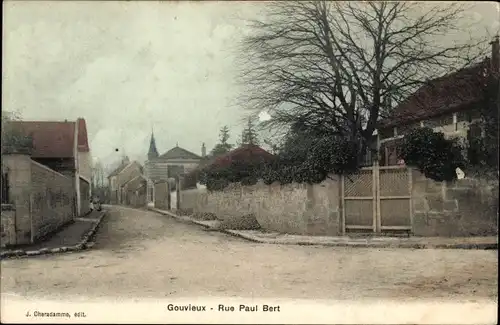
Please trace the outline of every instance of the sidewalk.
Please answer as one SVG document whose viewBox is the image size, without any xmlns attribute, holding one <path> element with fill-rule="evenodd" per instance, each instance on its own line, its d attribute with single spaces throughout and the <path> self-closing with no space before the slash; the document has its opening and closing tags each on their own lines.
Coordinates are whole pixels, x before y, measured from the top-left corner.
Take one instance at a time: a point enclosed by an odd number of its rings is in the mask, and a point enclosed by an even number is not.
<svg viewBox="0 0 500 325">
<path fill-rule="evenodd" d="M 96 231 L 106 212 L 105 210 L 101 211 L 94 211 L 83 217 L 74 219 L 74 222 L 65 226 L 57 232 L 44 239 L 40 242 L 33 244 L 10 247 L 0 249 L 0 258 L 28 255 L 28 256 L 79 250 L 83 249 L 87 247 L 91 247 L 88 242 L 95 232 Z"/>
<path fill-rule="evenodd" d="M 394 248 L 401 248 L 422 249 L 426 248 L 445 249 L 498 249 L 498 237 L 493 236 L 485 237 L 457 237 L 453 238 L 439 237 L 380 237 L 356 238 L 345 236 L 311 236 L 284 234 L 276 232 L 265 232 L 257 230 L 233 230 L 219 229 L 219 220 L 202 221 L 193 219 L 188 216 L 179 216 L 171 212 L 149 207 L 150 210 L 166 215 L 170 216 L 180 221 L 196 224 L 211 229 L 219 231 L 248 240 L 255 242 L 269 244 L 294 245 L 310 245 L 348 247 Z"/>
</svg>

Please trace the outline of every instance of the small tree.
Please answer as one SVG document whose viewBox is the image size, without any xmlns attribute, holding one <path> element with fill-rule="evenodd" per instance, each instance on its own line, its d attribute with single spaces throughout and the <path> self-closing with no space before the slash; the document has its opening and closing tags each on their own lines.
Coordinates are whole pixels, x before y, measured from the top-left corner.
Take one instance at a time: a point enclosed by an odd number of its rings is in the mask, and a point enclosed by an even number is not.
<svg viewBox="0 0 500 325">
<path fill-rule="evenodd" d="M 258 135 L 253 122 L 251 118 L 248 118 L 247 125 L 245 129 L 243 130 L 241 140 L 241 144 L 243 145 L 247 144 L 254 145 L 259 145 Z"/>
<path fill-rule="evenodd" d="M 435 132 L 429 128 L 420 128 L 413 131 L 403 139 L 400 145 L 401 156 L 407 165 L 415 167 L 427 177 L 436 181 L 452 181 L 457 179 L 456 168 L 465 169 L 466 164 L 463 155 L 464 148 L 460 145 L 457 139 L 446 139 L 442 132 Z"/>
<path fill-rule="evenodd" d="M 229 133 L 229 129 L 226 125 L 224 127 L 220 129 L 219 138 L 219 143 L 215 145 L 211 152 L 212 157 L 213 156 L 219 156 L 224 154 L 230 151 L 232 147 L 232 145 L 228 143 L 228 141 L 230 137 Z"/>
</svg>

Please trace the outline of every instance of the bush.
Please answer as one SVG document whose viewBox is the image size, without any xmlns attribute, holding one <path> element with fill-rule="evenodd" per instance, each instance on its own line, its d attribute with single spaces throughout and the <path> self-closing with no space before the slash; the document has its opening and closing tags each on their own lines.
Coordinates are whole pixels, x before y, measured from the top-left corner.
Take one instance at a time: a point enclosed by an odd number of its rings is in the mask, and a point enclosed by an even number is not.
<svg viewBox="0 0 500 325">
<path fill-rule="evenodd" d="M 197 212 L 192 215 L 193 218 L 197 220 L 202 220 L 206 221 L 217 220 L 217 217 L 212 213 L 207 213 Z"/>
<path fill-rule="evenodd" d="M 209 191 L 219 191 L 224 189 L 231 183 L 235 183 L 240 182 L 244 185 L 252 185 L 256 184 L 261 175 L 264 164 L 262 163 L 247 163 L 234 161 L 229 166 L 211 168 L 203 170 L 200 179 L 200 183 L 206 186 Z"/>
<path fill-rule="evenodd" d="M 427 177 L 436 181 L 454 181 L 457 177 L 456 172 L 456 168 L 465 169 L 466 163 L 462 153 L 464 148 L 460 145 L 456 139 L 446 139 L 442 132 L 435 132 L 429 128 L 420 128 L 413 131 L 404 138 L 400 146 L 401 157 L 407 165 L 415 167 Z"/>
<path fill-rule="evenodd" d="M 232 216 L 228 217 L 224 217 L 219 226 L 221 229 L 244 230 L 257 230 L 261 228 L 261 227 L 257 220 L 253 214 L 249 214 L 241 217 L 236 217 Z"/>
<path fill-rule="evenodd" d="M 331 172 L 339 175 L 351 174 L 359 169 L 358 157 L 359 155 L 359 146 L 345 139 L 330 136 L 314 139 L 306 143 L 292 145 L 281 152 L 273 163 L 266 166 L 263 171 L 262 176 L 264 183 L 270 184 L 276 181 L 285 184 L 294 182 L 311 184 L 323 182 Z"/>
</svg>

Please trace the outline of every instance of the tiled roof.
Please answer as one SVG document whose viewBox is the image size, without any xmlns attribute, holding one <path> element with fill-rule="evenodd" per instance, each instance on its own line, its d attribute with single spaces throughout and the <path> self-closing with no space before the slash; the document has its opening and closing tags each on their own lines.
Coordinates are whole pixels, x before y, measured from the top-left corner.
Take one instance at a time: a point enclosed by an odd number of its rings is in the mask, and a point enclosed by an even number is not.
<svg viewBox="0 0 500 325">
<path fill-rule="evenodd" d="M 460 110 L 478 102 L 483 99 L 487 78 L 486 72 L 490 61 L 487 59 L 475 65 L 433 80 L 421 87 L 413 94 L 396 107 L 392 116 L 382 120 L 379 123 L 380 127 L 390 127 L 423 120 L 449 112 L 454 112 Z"/>
<path fill-rule="evenodd" d="M 70 158 L 74 157 L 74 140 L 75 122 L 34 121 L 11 121 L 13 129 L 21 132 L 27 136 L 32 136 L 33 140 L 33 149 L 32 158 Z"/>
<path fill-rule="evenodd" d="M 216 167 L 224 167 L 236 161 L 241 162 L 253 162 L 251 163 L 260 162 L 265 162 L 271 160 L 275 156 L 260 147 L 256 145 L 244 145 L 240 147 L 233 150 L 222 156 L 218 157 L 208 165 L 209 168 Z"/>
<path fill-rule="evenodd" d="M 203 158 L 187 150 L 177 146 L 171 149 L 162 155 L 157 158 L 157 159 L 161 160 L 178 159 L 194 159 L 199 160 Z"/>
</svg>

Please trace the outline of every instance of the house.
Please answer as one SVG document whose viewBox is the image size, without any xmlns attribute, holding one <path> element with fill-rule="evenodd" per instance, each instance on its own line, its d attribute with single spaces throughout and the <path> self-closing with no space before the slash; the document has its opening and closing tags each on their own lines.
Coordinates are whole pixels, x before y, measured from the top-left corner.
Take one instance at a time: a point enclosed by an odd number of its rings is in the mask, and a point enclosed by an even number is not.
<svg viewBox="0 0 500 325">
<path fill-rule="evenodd" d="M 232 150 L 225 154 L 214 157 L 207 157 L 202 160 L 197 168 L 183 175 L 183 180 L 182 189 L 203 188 L 199 183 L 200 175 L 202 171 L 217 168 L 227 167 L 234 163 L 240 163 L 244 164 L 248 163 L 253 164 L 258 164 L 270 162 L 275 156 L 257 145 L 245 144 L 237 148 Z"/>
<path fill-rule="evenodd" d="M 244 144 L 239 147 L 221 156 L 215 158 L 213 162 L 209 164 L 206 168 L 213 168 L 226 167 L 236 162 L 257 164 L 262 163 L 268 162 L 274 158 L 274 155 L 273 155 L 259 146 L 251 144 Z"/>
<path fill-rule="evenodd" d="M 10 121 L 4 125 L 8 131 L 2 134 L 2 219 L 1 246 L 19 245 L 35 243 L 69 223 L 73 222 L 74 218 L 85 214 L 90 211 L 89 201 L 90 195 L 91 164 L 90 149 L 88 143 L 86 126 L 84 118 L 80 118 L 75 121 Z"/>
<path fill-rule="evenodd" d="M 125 190 L 124 185 L 131 180 L 138 176 L 143 175 L 143 167 L 136 161 L 130 161 L 129 157 L 124 157 L 120 165 L 113 171 L 108 175 L 109 186 L 110 192 L 110 204 L 125 204 Z"/>
<path fill-rule="evenodd" d="M 474 65 L 435 79 L 424 85 L 395 108 L 391 116 L 379 122 L 378 134 L 382 158 L 380 165 L 394 165 L 398 163 L 397 145 L 406 134 L 419 127 L 429 127 L 438 132 L 442 132 L 448 137 L 468 138 L 482 136 L 482 130 L 473 123 L 481 118 L 481 108 L 488 104 L 488 84 L 491 80 L 490 76 L 494 75 L 498 76 L 500 63 L 500 50 L 498 36 L 492 43 L 492 56 Z"/>
<path fill-rule="evenodd" d="M 31 155 L 32 160 L 45 166 L 74 180 L 74 193 L 76 200 L 76 214 L 81 215 L 85 214 L 91 210 L 88 203 L 91 194 L 92 160 L 89 146 L 85 119 L 79 118 L 75 121 L 15 121 L 9 122 L 12 130 L 19 132 L 25 136 L 31 136 L 33 148 Z"/>
<path fill-rule="evenodd" d="M 206 155 L 206 149 L 204 144 L 202 144 L 201 152 L 201 156 L 182 148 L 177 145 L 160 156 L 156 147 L 156 141 L 152 132 L 146 163 L 145 161 L 145 176 L 147 180 L 147 199 L 149 203 L 152 203 L 154 199 L 154 183 L 160 181 L 167 181 L 174 186 L 175 182 L 174 180 L 180 175 L 187 173 L 195 169 Z"/>
<path fill-rule="evenodd" d="M 145 177 L 141 174 L 131 179 L 123 185 L 124 193 L 124 204 L 129 205 L 133 207 L 141 207 L 146 205 L 146 193 L 147 181 Z"/>
</svg>

